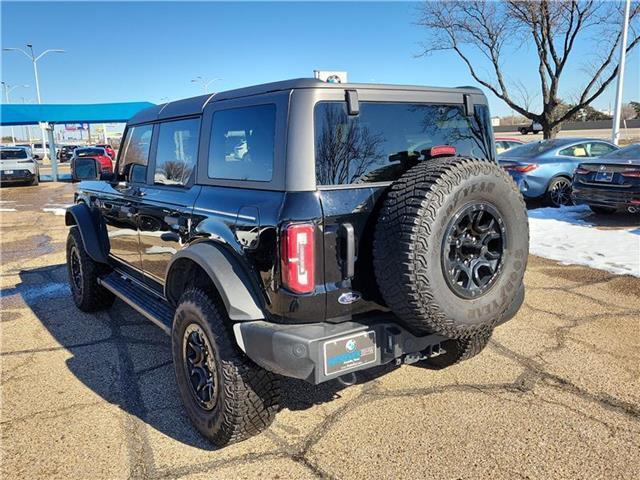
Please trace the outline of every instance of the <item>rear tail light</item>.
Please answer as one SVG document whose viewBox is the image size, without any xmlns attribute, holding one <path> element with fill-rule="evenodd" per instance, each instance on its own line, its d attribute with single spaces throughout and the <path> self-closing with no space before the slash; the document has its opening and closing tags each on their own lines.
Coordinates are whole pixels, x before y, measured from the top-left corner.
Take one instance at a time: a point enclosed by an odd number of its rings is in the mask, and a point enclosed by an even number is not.
<svg viewBox="0 0 640 480">
<path fill-rule="evenodd" d="M 581 167 L 577 167 L 574 173 L 577 174 L 587 174 L 591 171 Z"/>
<path fill-rule="evenodd" d="M 297 293 L 309 293 L 313 291 L 315 287 L 315 258 L 314 237 L 315 229 L 312 224 L 291 224 L 282 231 L 281 246 L 281 256 L 282 278 L 283 285 L 290 290 Z"/>
<path fill-rule="evenodd" d="M 627 169 L 622 172 L 621 172 L 623 176 L 627 177 L 631 177 L 640 178 L 640 169 L 634 168 L 627 168 Z"/>
<path fill-rule="evenodd" d="M 510 165 L 503 167 L 508 171 L 513 171 L 523 173 L 529 172 L 538 168 L 538 164 L 528 164 L 526 165 Z"/>
</svg>

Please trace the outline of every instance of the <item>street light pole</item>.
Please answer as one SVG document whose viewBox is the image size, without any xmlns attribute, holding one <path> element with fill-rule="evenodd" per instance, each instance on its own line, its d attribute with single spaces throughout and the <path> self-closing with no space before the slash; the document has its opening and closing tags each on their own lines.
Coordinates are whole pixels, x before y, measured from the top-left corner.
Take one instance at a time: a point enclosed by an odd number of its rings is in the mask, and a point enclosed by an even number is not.
<svg viewBox="0 0 640 480">
<path fill-rule="evenodd" d="M 33 44 L 26 44 L 27 48 L 29 49 L 29 53 L 20 48 L 3 48 L 4 51 L 19 51 L 32 61 L 33 66 L 37 98 L 38 104 L 41 104 L 41 98 L 37 65 L 37 61 L 39 60 L 48 53 L 64 53 L 65 51 L 61 49 L 48 49 L 42 52 L 40 55 L 36 56 L 33 50 Z M 46 153 L 46 134 L 45 129 L 40 125 L 41 131 L 43 149 Z M 50 161 L 54 161 L 54 159 L 50 159 Z"/>
<path fill-rule="evenodd" d="M 216 81 L 222 80 L 222 78 L 214 78 L 210 80 L 206 80 L 201 76 L 200 75 L 195 77 L 195 78 L 191 80 L 191 83 L 202 83 L 203 89 L 203 93 L 206 94 L 208 93 L 208 88 L 210 84 Z"/>
<path fill-rule="evenodd" d="M 612 132 L 612 143 L 618 145 L 620 134 L 620 125 L 622 109 L 622 102 L 624 78 L 624 74 L 626 58 L 627 39 L 630 5 L 630 0 L 626 0 L 625 5 L 622 29 L 620 52 L 620 60 L 618 70 L 617 88 L 616 92 L 615 107 Z"/>
<path fill-rule="evenodd" d="M 3 81 L 1 83 L 5 90 L 5 94 L 6 102 L 8 105 L 10 102 L 10 98 L 9 96 L 11 92 L 12 91 L 17 88 L 20 87 L 28 88 L 30 86 L 28 85 L 14 85 L 12 86 Z M 11 132 L 12 142 L 15 147 L 16 142 L 14 128 L 14 126 L 11 126 Z"/>
</svg>

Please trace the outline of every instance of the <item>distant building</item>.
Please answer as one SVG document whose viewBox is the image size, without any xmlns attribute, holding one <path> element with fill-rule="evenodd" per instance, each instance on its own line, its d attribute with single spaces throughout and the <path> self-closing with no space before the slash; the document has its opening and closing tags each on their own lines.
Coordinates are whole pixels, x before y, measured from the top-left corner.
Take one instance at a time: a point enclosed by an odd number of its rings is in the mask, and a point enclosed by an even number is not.
<svg viewBox="0 0 640 480">
<path fill-rule="evenodd" d="M 501 122 L 501 121 L 500 117 L 496 116 L 492 117 L 491 118 L 491 124 L 493 127 L 500 126 Z"/>
</svg>

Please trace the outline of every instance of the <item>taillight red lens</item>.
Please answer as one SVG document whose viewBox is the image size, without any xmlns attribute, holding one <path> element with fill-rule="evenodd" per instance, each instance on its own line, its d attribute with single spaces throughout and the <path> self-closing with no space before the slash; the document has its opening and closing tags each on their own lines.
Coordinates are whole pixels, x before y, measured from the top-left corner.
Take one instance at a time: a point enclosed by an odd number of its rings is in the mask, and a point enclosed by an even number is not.
<svg viewBox="0 0 640 480">
<path fill-rule="evenodd" d="M 282 278 L 283 285 L 294 292 L 299 293 L 309 293 L 313 291 L 315 287 L 315 261 L 314 234 L 315 230 L 313 224 L 291 224 L 284 229 L 282 233 L 281 244 L 281 256 Z"/>
<path fill-rule="evenodd" d="M 580 167 L 577 167 L 574 173 L 577 174 L 588 174 L 590 171 L 584 168 Z"/>
<path fill-rule="evenodd" d="M 640 178 L 640 169 L 630 168 L 628 168 L 622 172 L 622 175 L 626 177 L 631 177 Z"/>
<path fill-rule="evenodd" d="M 514 165 L 503 167 L 508 171 L 514 171 L 524 173 L 529 172 L 538 168 L 538 164 L 528 164 L 526 165 Z"/>
</svg>

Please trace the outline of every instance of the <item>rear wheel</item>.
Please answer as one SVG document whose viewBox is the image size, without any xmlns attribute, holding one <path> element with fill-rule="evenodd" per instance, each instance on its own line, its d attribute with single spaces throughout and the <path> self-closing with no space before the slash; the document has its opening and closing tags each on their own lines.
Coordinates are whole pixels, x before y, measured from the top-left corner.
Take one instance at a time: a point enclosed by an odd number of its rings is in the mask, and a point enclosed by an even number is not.
<svg viewBox="0 0 640 480">
<path fill-rule="evenodd" d="M 418 334 L 435 332 L 452 339 L 466 339 L 488 334 L 502 318 L 520 291 L 528 254 L 528 224 L 524 202 L 518 188 L 508 174 L 495 163 L 471 158 L 452 157 L 422 162 L 409 170 L 393 184 L 385 199 L 376 228 L 374 243 L 374 263 L 376 279 L 385 302 L 409 329 Z"/>
<path fill-rule="evenodd" d="M 528 134 L 528 130 L 525 128 L 523 127 L 519 129 L 519 131 L 522 135 L 526 135 Z"/>
<path fill-rule="evenodd" d="M 592 205 L 588 205 L 589 207 L 594 213 L 599 214 L 612 214 L 616 212 L 617 210 L 616 208 L 610 207 L 598 206 Z"/>
<path fill-rule="evenodd" d="M 181 397 L 191 421 L 202 435 L 219 447 L 246 439 L 268 428 L 278 411 L 280 387 L 278 377 L 251 362 L 237 347 L 227 326 L 222 312 L 209 295 L 200 289 L 190 289 L 181 296 L 175 315 L 172 330 L 172 348 L 175 373 Z"/>
<path fill-rule="evenodd" d="M 553 207 L 559 207 L 573 205 L 571 180 L 566 177 L 555 177 L 549 184 L 545 197 L 546 204 Z"/>
<path fill-rule="evenodd" d="M 92 312 L 110 307 L 113 303 L 115 298 L 113 294 L 98 283 L 98 277 L 108 272 L 108 266 L 97 262 L 90 258 L 85 249 L 78 227 L 74 226 L 69 231 L 67 242 L 67 265 L 69 282 L 74 302 L 79 309 L 86 312 Z"/>
</svg>

